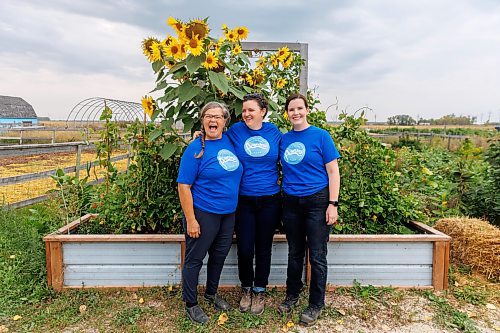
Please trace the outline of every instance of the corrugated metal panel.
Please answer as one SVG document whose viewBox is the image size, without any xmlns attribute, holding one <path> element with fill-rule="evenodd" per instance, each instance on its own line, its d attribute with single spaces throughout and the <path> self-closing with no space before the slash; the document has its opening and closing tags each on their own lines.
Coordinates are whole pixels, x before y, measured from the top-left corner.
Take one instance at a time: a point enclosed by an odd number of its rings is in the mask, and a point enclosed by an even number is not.
<svg viewBox="0 0 500 333">
<path fill-rule="evenodd" d="M 64 286 L 151 286 L 173 284 L 178 284 L 181 280 L 181 272 L 180 268 L 181 252 L 179 243 L 137 242 L 133 243 L 118 242 L 102 243 L 63 243 L 64 281 Z"/>
<path fill-rule="evenodd" d="M 286 242 L 281 242 L 279 243 L 274 243 L 272 248 L 271 269 L 269 280 L 269 285 L 286 285 L 286 277 L 288 254 L 288 246 Z M 238 276 L 237 257 L 237 249 L 234 243 L 226 259 L 220 280 L 220 285 L 233 285 L 240 286 L 240 281 Z M 206 281 L 206 264 L 208 260 L 208 254 L 204 261 L 204 265 L 200 273 L 199 281 L 200 285 L 205 285 Z M 305 280 L 305 268 L 304 270 L 303 280 Z"/>
<path fill-rule="evenodd" d="M 386 243 L 384 242 L 330 242 L 328 245 L 328 264 L 376 264 L 380 265 L 391 264 L 432 264 L 433 260 L 433 246 L 432 242 L 420 242 L 416 243 L 404 242 L 399 243 L 395 242 Z"/>
<path fill-rule="evenodd" d="M 383 243 L 379 242 L 361 242 L 351 243 L 333 242 L 328 244 L 329 251 L 328 256 L 328 283 L 332 285 L 351 285 L 355 280 L 362 284 L 404 286 L 428 286 L 432 285 L 433 242 L 410 243 L 404 242 L 400 243 L 394 242 Z"/>
</svg>

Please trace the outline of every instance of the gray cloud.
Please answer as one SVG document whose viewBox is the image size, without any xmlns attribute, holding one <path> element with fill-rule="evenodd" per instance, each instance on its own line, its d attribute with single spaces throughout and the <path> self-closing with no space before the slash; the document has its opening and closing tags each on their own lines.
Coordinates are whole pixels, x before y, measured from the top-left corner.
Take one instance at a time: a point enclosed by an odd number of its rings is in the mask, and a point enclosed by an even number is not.
<svg viewBox="0 0 500 333">
<path fill-rule="evenodd" d="M 47 1 L 23 0 L 0 2 L 0 72 L 5 79 L 0 83 L 0 92 L 21 91 L 29 99 L 30 94 L 36 98 L 35 104 L 46 105 L 43 96 L 57 95 L 46 82 L 59 75 L 64 80 L 77 80 L 68 84 L 81 87 L 83 83 L 92 84 L 98 77 L 110 85 L 128 85 L 113 88 L 113 93 L 139 96 L 145 93 L 144 87 L 153 86 L 151 70 L 141 53 L 140 41 L 149 35 L 163 37 L 174 32 L 165 22 L 170 15 L 184 20 L 208 17 L 214 35 L 221 35 L 220 28 L 223 22 L 230 26 L 245 25 L 250 29 L 250 41 L 284 41 L 309 43 L 309 80 L 311 87 L 317 86 L 324 105 L 329 106 L 338 97 L 340 102 L 352 109 L 367 105 L 376 109 L 380 119 L 405 109 L 405 113 L 435 116 L 452 110 L 456 113 L 472 113 L 491 112 L 500 114 L 500 101 L 497 93 L 500 88 L 500 78 L 496 64 L 500 55 L 500 3 L 495 0 L 444 0 L 440 1 L 424 0 L 397 1 L 393 0 L 368 1 L 345 0 L 339 1 L 313 0 L 305 2 L 300 0 L 284 1 L 254 0 L 249 4 L 227 0 L 215 1 L 134 1 L 130 0 L 80 1 L 58 0 Z M 31 78 L 33 72 L 37 72 L 32 88 L 40 87 L 46 93 L 38 95 L 14 84 L 20 77 Z"/>
</svg>

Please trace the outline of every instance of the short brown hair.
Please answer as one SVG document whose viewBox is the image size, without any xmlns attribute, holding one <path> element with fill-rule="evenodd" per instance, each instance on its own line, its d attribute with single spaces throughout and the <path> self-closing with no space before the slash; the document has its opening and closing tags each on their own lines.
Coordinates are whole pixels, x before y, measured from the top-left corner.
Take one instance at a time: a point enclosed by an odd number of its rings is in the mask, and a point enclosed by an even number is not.
<svg viewBox="0 0 500 333">
<path fill-rule="evenodd" d="M 288 111 L 288 107 L 291 101 L 297 99 L 302 99 L 306 108 L 309 109 L 307 98 L 303 95 L 299 93 L 295 93 L 287 97 L 285 104 L 285 111 Z"/>
</svg>

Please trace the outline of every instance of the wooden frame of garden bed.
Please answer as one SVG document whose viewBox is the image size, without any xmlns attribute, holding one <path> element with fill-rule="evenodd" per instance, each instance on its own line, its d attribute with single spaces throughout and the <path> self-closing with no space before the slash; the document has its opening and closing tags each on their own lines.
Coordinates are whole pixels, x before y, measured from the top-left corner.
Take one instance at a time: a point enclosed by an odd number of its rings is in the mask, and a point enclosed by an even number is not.
<svg viewBox="0 0 500 333">
<path fill-rule="evenodd" d="M 152 286 L 179 284 L 184 259 L 185 245 L 184 235 L 145 234 L 109 235 L 80 235 L 71 233 L 79 224 L 97 216 L 91 214 L 87 215 L 44 237 L 45 246 L 48 284 L 58 291 L 75 288 L 118 288 L 133 289 Z M 399 288 L 432 288 L 442 290 L 448 288 L 448 274 L 450 243 L 450 237 L 428 226 L 418 222 L 412 222 L 410 226 L 423 233 L 415 235 L 330 235 L 328 259 L 329 270 L 328 281 L 329 289 L 344 286 L 352 286 L 354 279 L 363 285 L 388 286 Z M 271 276 L 269 282 L 270 286 L 283 287 L 285 283 L 287 258 L 287 247 L 285 235 L 275 235 L 273 249 Z M 221 275 L 221 287 L 233 287 L 239 285 L 235 248 L 234 244 Z M 309 283 L 311 271 L 308 260 L 304 270 L 304 280 Z M 98 276 L 105 276 L 108 280 L 99 280 Z M 204 281 L 202 269 L 199 282 Z M 151 275 L 151 280 L 147 280 L 146 275 Z M 147 264 L 151 256 L 152 262 Z"/>
</svg>

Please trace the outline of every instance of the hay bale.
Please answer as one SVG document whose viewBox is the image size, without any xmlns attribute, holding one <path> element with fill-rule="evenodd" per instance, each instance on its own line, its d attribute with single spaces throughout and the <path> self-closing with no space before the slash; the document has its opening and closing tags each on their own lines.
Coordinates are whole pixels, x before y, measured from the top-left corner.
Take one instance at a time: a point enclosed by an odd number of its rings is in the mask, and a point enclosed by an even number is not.
<svg viewBox="0 0 500 333">
<path fill-rule="evenodd" d="M 462 217 L 463 218 L 446 218 L 438 220 L 434 227 L 452 237 L 451 246 L 451 260 L 455 263 L 468 265 L 475 271 L 485 275 L 488 279 L 496 281 L 500 280 L 500 229 L 482 220 Z"/>
</svg>

